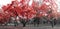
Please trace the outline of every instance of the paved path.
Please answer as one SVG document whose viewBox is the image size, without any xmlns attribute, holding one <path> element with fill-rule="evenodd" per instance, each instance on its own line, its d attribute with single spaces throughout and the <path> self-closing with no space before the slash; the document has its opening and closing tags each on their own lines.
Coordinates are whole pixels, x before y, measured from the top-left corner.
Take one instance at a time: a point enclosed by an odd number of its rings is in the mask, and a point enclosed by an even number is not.
<svg viewBox="0 0 60 29">
<path fill-rule="evenodd" d="M 53 27 L 55 28 L 50 27 L 52 26 L 50 25 L 45 24 L 47 25 L 42 24 L 44 25 L 40 24 L 39 26 L 30 25 L 26 25 L 26 27 L 22 27 L 22 25 L 18 25 L 17 27 L 13 26 L 0 26 L 0 29 L 60 29 L 60 25 L 57 25 Z"/>
</svg>

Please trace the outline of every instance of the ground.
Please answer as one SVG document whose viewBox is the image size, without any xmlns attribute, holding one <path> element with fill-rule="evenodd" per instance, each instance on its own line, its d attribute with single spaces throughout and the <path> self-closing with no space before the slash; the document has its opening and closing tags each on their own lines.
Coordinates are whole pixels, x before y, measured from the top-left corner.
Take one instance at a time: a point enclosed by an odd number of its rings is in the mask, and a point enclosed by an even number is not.
<svg viewBox="0 0 60 29">
<path fill-rule="evenodd" d="M 34 26 L 33 24 L 27 25 L 25 26 L 27 27 L 22 27 L 22 24 L 19 25 L 15 27 L 16 26 L 0 26 L 0 29 L 56 29 L 60 29 L 60 25 L 53 26 L 55 27 L 53 28 L 50 26 L 52 25 L 45 24 L 41 24 L 38 26 Z"/>
</svg>

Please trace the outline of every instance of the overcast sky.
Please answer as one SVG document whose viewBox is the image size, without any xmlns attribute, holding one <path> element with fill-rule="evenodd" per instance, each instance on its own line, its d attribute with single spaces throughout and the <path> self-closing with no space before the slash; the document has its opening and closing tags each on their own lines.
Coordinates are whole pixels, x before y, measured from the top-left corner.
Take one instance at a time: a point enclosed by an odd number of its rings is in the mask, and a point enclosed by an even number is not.
<svg viewBox="0 0 60 29">
<path fill-rule="evenodd" d="M 11 3 L 12 0 L 0 0 L 0 7 L 4 5 L 6 5 L 10 3 Z M 56 3 L 58 4 L 58 8 L 60 11 L 60 0 L 56 0 Z M 42 0 L 40 0 L 40 1 L 41 1 Z"/>
<path fill-rule="evenodd" d="M 0 7 L 4 5 L 6 5 L 12 2 L 10 1 L 12 0 L 0 0 Z"/>
</svg>

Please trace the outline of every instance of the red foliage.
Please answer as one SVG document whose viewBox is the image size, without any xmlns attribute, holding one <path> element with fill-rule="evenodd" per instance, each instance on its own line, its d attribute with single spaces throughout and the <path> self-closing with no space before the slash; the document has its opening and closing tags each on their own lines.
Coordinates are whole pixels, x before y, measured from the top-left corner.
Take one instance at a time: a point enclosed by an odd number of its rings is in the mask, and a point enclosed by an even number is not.
<svg viewBox="0 0 60 29">
<path fill-rule="evenodd" d="M 48 0 L 43 1 L 43 4 L 41 4 L 41 6 L 38 3 L 34 2 L 33 0 L 32 5 L 30 6 L 28 5 L 29 1 L 26 0 L 23 0 L 19 2 L 17 0 L 16 1 L 12 1 L 12 3 L 7 5 L 7 6 L 4 6 L 2 8 L 4 10 L 4 12 L 8 12 L 8 14 L 5 15 L 5 14 L 3 16 L 0 14 L 0 18 L 4 18 L 4 17 L 7 18 L 8 17 L 9 18 L 10 16 L 16 17 L 16 16 L 19 16 L 19 17 L 22 16 L 22 17 L 26 17 L 26 19 L 29 19 L 34 17 L 34 15 L 39 14 L 37 16 L 41 17 L 48 13 L 46 13 L 48 9 L 49 10 L 50 8 L 48 8 L 50 6 L 46 5 L 46 3 L 44 3 L 44 2 L 47 2 L 47 1 L 49 2 Z M 28 3 L 25 2 L 28 2 Z M 19 4 L 21 4 L 19 5 Z M 41 12 L 40 12 L 41 11 Z M 8 14 L 9 14 L 9 15 Z M 7 15 L 8 15 L 8 16 Z M 0 20 L 1 20 L 1 19 Z"/>
</svg>

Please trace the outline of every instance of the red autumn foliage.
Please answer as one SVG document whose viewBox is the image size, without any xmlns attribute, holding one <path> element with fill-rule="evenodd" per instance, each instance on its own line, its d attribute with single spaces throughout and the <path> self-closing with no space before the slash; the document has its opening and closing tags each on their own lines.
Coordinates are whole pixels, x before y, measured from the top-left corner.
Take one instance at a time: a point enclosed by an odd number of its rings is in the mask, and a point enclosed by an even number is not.
<svg viewBox="0 0 60 29">
<path fill-rule="evenodd" d="M 42 16 L 45 16 L 45 14 L 47 14 L 47 12 L 50 8 L 48 8 L 50 6 L 46 5 L 46 3 L 44 3 L 44 2 L 47 2 L 48 1 L 49 2 L 49 0 L 45 0 L 43 1 L 43 4 L 41 4 L 41 6 L 38 3 L 34 2 L 33 0 L 32 5 L 31 6 L 28 5 L 29 1 L 26 0 L 23 0 L 19 2 L 17 0 L 16 1 L 12 1 L 12 3 L 7 5 L 7 6 L 4 6 L 2 8 L 4 12 L 4 13 L 7 12 L 8 14 L 3 14 L 3 15 L 0 14 L 0 22 L 4 21 L 3 22 L 8 21 L 7 17 L 10 18 L 12 15 L 13 17 L 19 16 L 19 17 L 22 16 L 22 17 L 26 17 L 26 19 L 30 19 L 30 18 L 37 17 L 33 15 L 39 14 L 37 16 L 42 17 Z M 2 18 L 6 18 L 6 19 L 2 19 Z M 28 3 L 25 2 L 28 2 Z M 21 4 L 19 5 L 19 4 Z M 7 15 L 9 15 L 7 16 Z M 53 9 L 52 9 L 53 10 Z M 41 12 L 40 12 L 41 11 Z M 49 14 L 48 14 L 49 15 Z M 7 19 L 7 20 L 6 19 Z M 2 20 L 2 21 L 1 20 Z"/>
</svg>

